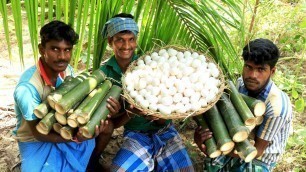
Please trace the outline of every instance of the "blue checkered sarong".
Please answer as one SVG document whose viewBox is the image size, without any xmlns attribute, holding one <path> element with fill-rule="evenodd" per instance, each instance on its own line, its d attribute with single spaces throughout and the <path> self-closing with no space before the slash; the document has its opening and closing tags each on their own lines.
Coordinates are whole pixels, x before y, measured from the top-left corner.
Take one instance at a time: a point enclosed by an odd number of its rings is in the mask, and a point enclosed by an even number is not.
<svg viewBox="0 0 306 172">
<path fill-rule="evenodd" d="M 255 159 L 248 163 L 245 162 L 241 159 L 228 156 L 220 156 L 214 159 L 206 158 L 205 157 L 204 164 L 204 172 L 268 172 L 272 171 L 276 164 L 274 163 L 273 163 L 269 165 L 259 160 Z"/>
<path fill-rule="evenodd" d="M 139 32 L 137 24 L 133 19 L 129 18 L 115 17 L 116 18 L 112 18 L 106 22 L 102 30 L 102 35 L 104 39 L 108 37 L 112 37 L 116 34 L 122 31 L 127 30 L 133 32 L 136 37 L 138 33 Z"/>
<path fill-rule="evenodd" d="M 172 125 L 161 132 L 148 133 L 144 133 L 132 131 L 125 131 L 124 136 L 124 141 L 121 148 L 118 152 L 112 163 L 111 171 L 173 171 L 186 171 L 190 172 L 194 171 L 190 158 L 186 150 L 178 133 Z"/>
</svg>

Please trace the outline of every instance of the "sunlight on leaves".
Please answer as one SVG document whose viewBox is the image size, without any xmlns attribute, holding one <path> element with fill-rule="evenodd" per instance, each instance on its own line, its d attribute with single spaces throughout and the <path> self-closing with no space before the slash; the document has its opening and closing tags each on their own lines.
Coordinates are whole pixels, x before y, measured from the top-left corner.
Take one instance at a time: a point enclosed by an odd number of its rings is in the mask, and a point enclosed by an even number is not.
<svg viewBox="0 0 306 172">
<path fill-rule="evenodd" d="M 299 112 L 303 112 L 305 108 L 305 103 L 303 98 L 301 98 L 296 101 L 295 102 L 295 110 Z"/>
</svg>

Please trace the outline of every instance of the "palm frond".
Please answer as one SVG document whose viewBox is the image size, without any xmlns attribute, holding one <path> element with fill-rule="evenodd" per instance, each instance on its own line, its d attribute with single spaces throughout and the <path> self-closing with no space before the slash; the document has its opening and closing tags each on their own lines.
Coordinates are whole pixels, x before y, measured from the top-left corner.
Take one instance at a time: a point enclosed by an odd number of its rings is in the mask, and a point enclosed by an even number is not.
<svg viewBox="0 0 306 172">
<path fill-rule="evenodd" d="M 11 2 L 13 15 L 14 19 L 15 27 L 16 36 L 18 44 L 20 60 L 22 66 L 24 66 L 23 46 L 22 28 L 22 23 L 21 18 L 22 20 L 21 11 L 21 4 L 19 0 L 12 0 Z"/>
<path fill-rule="evenodd" d="M 34 56 L 35 61 L 37 61 L 38 57 L 38 48 L 37 50 L 38 44 L 38 29 L 37 31 L 38 25 L 38 17 L 37 19 L 38 13 L 38 2 L 36 1 L 25 1 L 26 15 L 27 13 L 28 22 L 28 26 L 30 34 L 31 44 Z"/>
<path fill-rule="evenodd" d="M 0 12 L 2 16 L 3 20 L 4 29 L 7 45 L 8 47 L 9 57 L 10 61 L 12 58 L 11 45 L 9 33 L 8 19 L 8 15 L 7 10 L 6 0 L 0 0 Z"/>
</svg>

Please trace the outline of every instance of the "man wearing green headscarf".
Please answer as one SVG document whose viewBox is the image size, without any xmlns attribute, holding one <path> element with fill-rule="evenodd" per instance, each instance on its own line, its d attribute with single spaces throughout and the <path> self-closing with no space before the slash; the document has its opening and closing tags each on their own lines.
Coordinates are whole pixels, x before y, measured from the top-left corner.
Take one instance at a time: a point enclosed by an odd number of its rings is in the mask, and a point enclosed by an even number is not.
<svg viewBox="0 0 306 172">
<path fill-rule="evenodd" d="M 109 105 L 118 113 L 109 119 L 109 134 L 114 130 L 112 129 L 124 125 L 124 137 L 122 145 L 112 162 L 111 171 L 194 171 L 191 160 L 181 139 L 178 133 L 174 127 L 171 120 L 160 119 L 149 117 L 145 117 L 144 112 L 134 108 L 130 105 L 124 105 L 115 100 L 109 99 Z M 109 77 L 115 80 L 114 84 L 121 86 L 121 77 L 126 71 L 130 63 L 138 58 L 135 52 L 137 46 L 136 39 L 137 41 L 138 28 L 137 24 L 133 19 L 133 15 L 121 13 L 115 16 L 106 23 L 102 32 L 103 36 L 107 39 L 109 46 L 113 49 L 114 55 L 105 62 L 102 65 L 100 69 Z M 102 147 L 106 145 L 96 143 Z M 128 113 L 126 110 L 128 107 Z"/>
</svg>

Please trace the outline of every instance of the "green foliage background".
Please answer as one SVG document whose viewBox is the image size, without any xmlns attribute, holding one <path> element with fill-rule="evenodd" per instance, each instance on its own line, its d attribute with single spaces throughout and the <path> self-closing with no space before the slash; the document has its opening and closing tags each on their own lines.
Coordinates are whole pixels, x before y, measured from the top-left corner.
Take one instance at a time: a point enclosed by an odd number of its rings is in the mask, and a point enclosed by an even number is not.
<svg viewBox="0 0 306 172">
<path fill-rule="evenodd" d="M 80 62 L 85 63 L 87 68 L 98 68 L 102 60 L 109 57 L 111 52 L 108 48 L 105 40 L 101 39 L 101 30 L 105 22 L 114 15 L 120 12 L 132 13 L 141 29 L 138 39 L 139 47 L 137 53 L 142 54 L 155 48 L 170 45 L 182 46 L 206 53 L 218 63 L 227 77 L 234 80 L 238 77 L 242 66 L 242 62 L 240 57 L 241 49 L 248 40 L 262 37 L 270 39 L 277 44 L 281 51 L 281 57 L 274 80 L 280 88 L 288 93 L 293 103 L 295 111 L 293 130 L 287 144 L 287 151 L 275 171 L 305 171 L 306 157 L 305 100 L 306 91 L 305 87 L 306 79 L 304 73 L 306 68 L 305 61 L 306 39 L 306 0 L 174 0 L 72 0 L 0 0 L 0 12 L 8 50 L 8 55 L 11 60 L 13 43 L 17 42 L 20 62 L 24 64 L 24 41 L 29 37 L 35 62 L 39 57 L 37 46 L 39 39 L 38 35 L 40 27 L 50 21 L 56 19 L 64 21 L 72 25 L 81 37 L 75 48 L 72 64 L 76 69 Z M 24 29 L 29 29 L 29 35 L 25 35 Z M 22 19 L 26 16 L 26 21 Z"/>
</svg>

